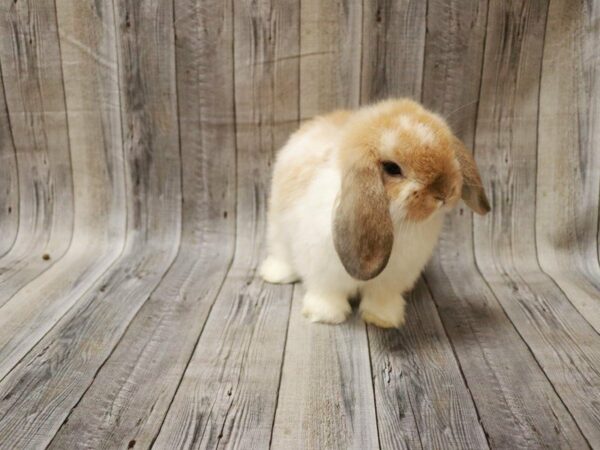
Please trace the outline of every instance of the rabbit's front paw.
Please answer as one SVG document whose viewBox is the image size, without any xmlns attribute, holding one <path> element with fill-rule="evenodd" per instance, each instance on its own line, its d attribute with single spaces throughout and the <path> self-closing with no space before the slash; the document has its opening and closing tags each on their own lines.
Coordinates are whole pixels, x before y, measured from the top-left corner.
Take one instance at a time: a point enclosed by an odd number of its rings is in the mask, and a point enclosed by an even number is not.
<svg viewBox="0 0 600 450">
<path fill-rule="evenodd" d="M 333 324 L 338 324 L 344 322 L 351 313 L 351 308 L 345 295 L 321 295 L 308 292 L 304 295 L 302 314 L 307 318 L 313 322 L 317 322 Z"/>
<path fill-rule="evenodd" d="M 405 301 L 401 295 L 392 295 L 379 298 L 367 295 L 362 300 L 359 308 L 361 316 L 365 322 L 372 324 L 381 328 L 399 328 L 405 323 Z"/>
<path fill-rule="evenodd" d="M 262 264 L 259 271 L 261 277 L 266 281 L 270 283 L 279 284 L 292 283 L 299 280 L 299 278 L 292 268 L 285 262 L 273 256 L 268 256 Z"/>
</svg>

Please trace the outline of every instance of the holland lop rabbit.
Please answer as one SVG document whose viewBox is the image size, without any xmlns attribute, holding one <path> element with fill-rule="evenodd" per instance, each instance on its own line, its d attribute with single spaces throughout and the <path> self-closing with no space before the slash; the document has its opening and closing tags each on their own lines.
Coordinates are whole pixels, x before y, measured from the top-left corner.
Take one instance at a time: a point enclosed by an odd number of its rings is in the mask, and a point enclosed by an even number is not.
<svg viewBox="0 0 600 450">
<path fill-rule="evenodd" d="M 442 226 L 444 214 L 452 209 L 461 198 L 477 213 L 486 214 L 490 209 L 475 162 L 460 140 L 455 137 L 443 119 L 408 99 L 385 101 L 353 111 L 338 111 L 311 120 L 294 133 L 278 155 L 274 168 L 268 215 L 268 255 L 259 272 L 265 281 L 273 283 L 289 283 L 302 279 L 306 288 L 302 313 L 314 322 L 342 323 L 351 312 L 349 297 L 361 293 L 359 311 L 364 321 L 382 327 L 400 327 L 404 322 L 405 299 L 401 295 L 412 287 L 432 253 Z"/>
</svg>

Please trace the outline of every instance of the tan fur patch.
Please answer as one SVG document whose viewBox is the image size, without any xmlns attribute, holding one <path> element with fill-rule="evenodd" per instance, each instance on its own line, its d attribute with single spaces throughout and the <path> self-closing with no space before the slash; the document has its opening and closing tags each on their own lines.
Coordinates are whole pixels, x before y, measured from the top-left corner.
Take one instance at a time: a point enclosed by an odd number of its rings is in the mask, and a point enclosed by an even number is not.
<svg viewBox="0 0 600 450">
<path fill-rule="evenodd" d="M 312 155 L 287 166 L 285 171 L 275 173 L 273 177 L 273 195 L 271 201 L 271 208 L 280 211 L 284 210 L 286 206 L 290 205 L 305 192 L 305 189 L 313 178 L 318 167 L 327 160 L 326 155 L 316 156 Z"/>
<path fill-rule="evenodd" d="M 330 153 L 314 154 L 307 152 L 306 155 L 301 155 L 283 166 L 274 171 L 272 185 L 272 193 L 270 207 L 271 211 L 280 211 L 284 210 L 296 200 L 305 192 L 306 188 L 314 177 L 316 172 L 330 156 Z M 343 126 L 352 113 L 346 110 L 338 110 L 326 115 L 318 117 L 303 124 L 294 134 L 294 138 L 298 138 L 307 133 L 314 131 L 316 127 L 326 125 L 337 127 Z"/>
<path fill-rule="evenodd" d="M 352 114 L 352 111 L 346 110 L 337 110 L 329 114 L 321 116 L 321 120 L 327 121 L 334 125 L 340 126 L 347 122 L 347 121 Z"/>
<path fill-rule="evenodd" d="M 457 158 L 463 174 L 462 197 L 465 202 L 470 207 L 476 212 L 482 216 L 491 210 L 476 164 L 473 158 L 468 152 L 460 140 L 455 139 L 454 146 Z"/>
<path fill-rule="evenodd" d="M 382 131 L 380 142 L 381 150 L 384 152 L 393 152 L 398 143 L 398 133 L 396 130 L 389 129 Z"/>
<path fill-rule="evenodd" d="M 403 177 L 388 176 L 378 167 L 385 192 L 389 201 L 394 202 L 400 198 L 404 184 L 412 181 L 418 188 L 402 201 L 406 218 L 415 221 L 425 220 L 442 205 L 453 207 L 462 196 L 466 203 L 477 212 L 484 213 L 489 210 L 489 204 L 485 195 L 475 162 L 441 117 L 424 109 L 419 103 L 406 99 L 384 101 L 357 111 L 339 110 L 327 115 L 318 117 L 306 123 L 296 132 L 295 137 L 312 132 L 318 127 L 323 127 L 323 133 L 345 127 L 338 154 L 341 172 L 345 173 L 354 165 L 365 159 L 378 166 L 384 161 L 392 161 L 401 166 Z M 303 194 L 316 172 L 332 155 L 333 147 L 329 153 L 313 153 L 297 156 L 274 173 L 271 209 L 282 210 L 295 201 Z M 315 139 L 326 139 L 327 135 L 316 134 Z"/>
<path fill-rule="evenodd" d="M 460 197 L 460 187 L 462 183 L 462 177 L 455 150 L 455 138 L 443 120 L 420 105 L 409 100 L 389 100 L 369 107 L 351 117 L 347 135 L 341 150 L 342 165 L 351 165 L 359 153 L 364 152 L 372 155 L 374 160 L 395 162 L 401 167 L 404 177 L 396 177 L 383 174 L 382 178 L 388 196 L 391 201 L 398 199 L 406 182 L 412 181 L 421 186 L 402 202 L 405 208 L 406 216 L 409 220 L 420 221 L 426 219 L 443 204 L 454 206 Z"/>
</svg>

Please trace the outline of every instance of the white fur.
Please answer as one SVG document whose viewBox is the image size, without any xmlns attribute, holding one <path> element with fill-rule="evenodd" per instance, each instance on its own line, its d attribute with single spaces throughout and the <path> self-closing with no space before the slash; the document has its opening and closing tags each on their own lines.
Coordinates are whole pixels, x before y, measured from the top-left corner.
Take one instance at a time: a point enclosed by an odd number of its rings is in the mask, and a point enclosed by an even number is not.
<svg viewBox="0 0 600 450">
<path fill-rule="evenodd" d="M 401 294 L 412 287 L 430 256 L 437 240 L 442 225 L 443 215 L 440 209 L 424 222 L 412 223 L 404 221 L 403 199 L 420 186 L 415 182 L 409 183 L 398 199 L 390 205 L 392 218 L 395 224 L 395 237 L 391 255 L 385 269 L 375 278 L 365 282 L 354 279 L 345 270 L 334 248 L 332 233 L 332 222 L 335 203 L 340 190 L 341 178 L 335 150 L 339 137 L 339 129 L 318 121 L 304 134 L 293 136 L 280 153 L 274 170 L 285 173 L 287 165 L 296 163 L 308 154 L 327 155 L 326 162 L 320 167 L 303 195 L 285 209 L 270 213 L 268 227 L 268 246 L 269 256 L 259 271 L 266 281 L 286 283 L 300 277 L 304 282 L 307 291 L 304 301 L 303 314 L 315 322 L 340 323 L 351 313 L 347 298 L 360 292 L 362 297 L 360 310 L 364 319 L 379 326 L 396 327 L 404 324 L 404 301 Z"/>
<path fill-rule="evenodd" d="M 396 130 L 388 129 L 383 132 L 381 136 L 380 141 L 381 151 L 389 154 L 393 152 L 398 142 L 398 134 Z"/>
<path fill-rule="evenodd" d="M 420 141 L 425 145 L 433 145 L 435 142 L 435 134 L 433 130 L 428 126 L 426 124 L 420 123 L 407 116 L 400 116 L 397 121 L 400 129 L 404 131 L 409 132 L 415 134 Z"/>
<path fill-rule="evenodd" d="M 435 142 L 435 135 L 432 129 L 426 125 L 421 123 L 417 123 L 413 131 L 425 145 L 433 145 Z"/>
<path fill-rule="evenodd" d="M 417 123 L 410 118 L 411 117 L 403 116 L 399 116 L 397 120 L 399 127 L 404 130 L 411 130 Z"/>
<path fill-rule="evenodd" d="M 317 292 L 308 291 L 303 299 L 303 307 L 302 312 L 305 317 L 314 322 L 322 322 L 335 324 L 344 322 L 351 313 L 351 308 L 347 298 L 342 292 L 333 292 L 328 295 L 324 295 Z"/>
<path fill-rule="evenodd" d="M 259 273 L 264 280 L 271 283 L 292 283 L 299 280 L 298 276 L 294 270 L 284 259 L 271 256 L 268 256 L 260 267 Z"/>
</svg>

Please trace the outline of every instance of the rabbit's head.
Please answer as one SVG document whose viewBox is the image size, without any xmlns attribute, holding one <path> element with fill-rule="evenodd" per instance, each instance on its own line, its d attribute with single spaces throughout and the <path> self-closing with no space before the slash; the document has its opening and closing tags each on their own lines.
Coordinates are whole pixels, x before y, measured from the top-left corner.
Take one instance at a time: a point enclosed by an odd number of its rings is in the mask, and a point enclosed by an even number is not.
<svg viewBox="0 0 600 450">
<path fill-rule="evenodd" d="M 449 211 L 462 198 L 469 207 L 479 214 L 486 214 L 490 209 L 475 162 L 460 140 L 455 137 L 443 119 L 410 100 L 389 100 L 358 111 L 346 124 L 339 150 L 339 158 L 342 180 L 340 195 L 334 212 L 333 235 L 336 251 L 349 274 L 357 279 L 368 280 L 378 275 L 385 267 L 389 258 L 394 240 L 394 232 L 402 223 L 427 221 L 434 215 Z"/>
</svg>

